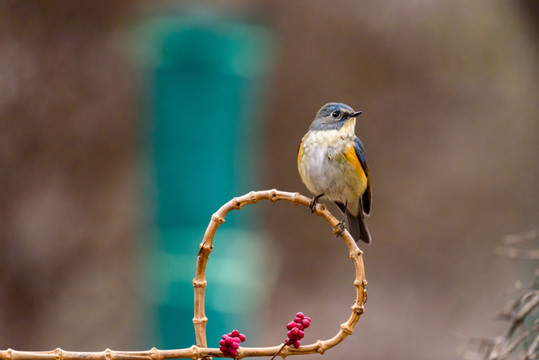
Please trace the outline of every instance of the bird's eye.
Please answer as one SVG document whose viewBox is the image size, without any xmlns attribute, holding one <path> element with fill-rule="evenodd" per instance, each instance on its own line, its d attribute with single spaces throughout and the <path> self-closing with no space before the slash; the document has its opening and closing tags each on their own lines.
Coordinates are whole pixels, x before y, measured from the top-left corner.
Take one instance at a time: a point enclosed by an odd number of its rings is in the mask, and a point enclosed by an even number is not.
<svg viewBox="0 0 539 360">
<path fill-rule="evenodd" d="M 336 118 L 340 116 L 341 112 L 339 111 L 334 111 L 332 114 L 333 117 Z"/>
</svg>

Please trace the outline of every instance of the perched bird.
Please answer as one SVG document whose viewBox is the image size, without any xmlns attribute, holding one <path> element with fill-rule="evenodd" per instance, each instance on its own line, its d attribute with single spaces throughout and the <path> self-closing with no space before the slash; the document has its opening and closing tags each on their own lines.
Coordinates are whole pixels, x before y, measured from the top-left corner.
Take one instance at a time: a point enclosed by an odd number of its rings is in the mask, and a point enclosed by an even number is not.
<svg viewBox="0 0 539 360">
<path fill-rule="evenodd" d="M 340 232 L 344 231 L 345 223 L 348 223 L 349 231 L 357 243 L 360 239 L 370 245 L 371 237 L 365 222 L 365 216 L 370 215 L 371 207 L 371 185 L 364 147 L 361 141 L 355 134 L 356 117 L 360 115 L 361 111 L 355 112 L 350 106 L 340 103 L 327 103 L 318 112 L 308 131 L 302 139 L 298 151 L 297 159 L 299 172 L 302 180 L 311 193 L 315 195 L 311 201 L 310 208 L 313 213 L 318 200 L 322 197 L 335 202 L 340 209 L 345 213 L 344 219 L 338 224 Z"/>
</svg>

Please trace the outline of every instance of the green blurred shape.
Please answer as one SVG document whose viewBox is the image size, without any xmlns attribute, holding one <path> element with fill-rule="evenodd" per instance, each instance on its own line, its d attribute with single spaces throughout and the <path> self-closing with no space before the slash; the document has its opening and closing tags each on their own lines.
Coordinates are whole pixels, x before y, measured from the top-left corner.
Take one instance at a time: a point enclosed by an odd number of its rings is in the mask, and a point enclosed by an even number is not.
<svg viewBox="0 0 539 360">
<path fill-rule="evenodd" d="M 263 78 L 270 67 L 272 38 L 268 31 L 259 26 L 225 19 L 216 16 L 197 14 L 183 17 L 168 16 L 147 21 L 135 31 L 135 52 L 137 60 L 145 66 L 147 78 L 145 88 L 149 88 L 151 127 L 151 161 L 153 168 L 156 236 L 151 244 L 151 261 L 148 270 L 150 285 L 149 297 L 158 328 L 157 346 L 164 348 L 188 347 L 194 344 L 192 280 L 194 276 L 197 251 L 212 213 L 233 197 L 251 191 L 256 184 L 258 142 L 253 140 L 262 115 Z M 230 214 L 219 232 L 208 266 L 206 295 L 207 337 L 210 346 L 217 346 L 221 335 L 236 328 L 248 332 L 255 319 L 251 316 L 257 309 L 267 276 L 264 243 L 255 231 L 257 220 L 252 210 L 239 216 Z"/>
</svg>

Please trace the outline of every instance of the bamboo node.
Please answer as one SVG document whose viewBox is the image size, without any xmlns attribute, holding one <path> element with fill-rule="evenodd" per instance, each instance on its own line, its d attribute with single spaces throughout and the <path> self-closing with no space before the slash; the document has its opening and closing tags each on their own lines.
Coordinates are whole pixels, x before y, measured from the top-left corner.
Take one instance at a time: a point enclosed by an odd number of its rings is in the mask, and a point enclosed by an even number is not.
<svg viewBox="0 0 539 360">
<path fill-rule="evenodd" d="M 63 358 L 63 350 L 60 348 L 56 348 L 54 352 L 56 356 L 56 359 L 58 360 L 62 360 Z"/>
<path fill-rule="evenodd" d="M 197 360 L 199 357 L 199 348 L 195 345 L 194 344 L 191 348 L 192 352 L 192 356 L 193 360 Z"/>
<path fill-rule="evenodd" d="M 203 242 L 199 245 L 199 256 L 202 253 L 207 253 L 209 254 L 213 249 L 213 244 L 210 244 L 210 246 L 206 246 L 206 244 L 207 243 Z"/>
<path fill-rule="evenodd" d="M 350 258 L 352 258 L 356 257 L 361 256 L 363 255 L 363 251 L 361 249 L 357 248 L 355 249 L 350 251 Z"/>
<path fill-rule="evenodd" d="M 364 286 L 365 288 L 368 283 L 366 279 L 362 279 L 364 280 L 362 281 Z"/>
<path fill-rule="evenodd" d="M 278 200 L 277 198 L 277 194 L 276 189 L 272 189 L 270 192 L 270 199 L 272 202 L 276 202 Z"/>
<path fill-rule="evenodd" d="M 315 212 L 317 215 L 321 215 L 322 213 L 326 211 L 326 207 L 325 204 L 322 204 L 320 203 L 315 206 Z"/>
<path fill-rule="evenodd" d="M 281 348 L 279 352 L 276 356 L 278 355 L 279 356 L 284 360 L 290 353 L 290 346 L 284 344 L 280 346 L 282 347 Z"/>
<path fill-rule="evenodd" d="M 347 335 L 351 335 L 353 333 L 353 329 L 346 323 L 342 323 L 340 327 L 343 332 Z"/>
<path fill-rule="evenodd" d="M 220 224 L 224 223 L 225 221 L 225 219 L 217 214 L 218 213 L 213 213 L 211 217 L 212 221 L 216 222 Z"/>
<path fill-rule="evenodd" d="M 354 286 L 357 287 L 362 287 L 364 285 L 363 281 L 359 280 L 355 280 L 353 283 Z"/>
<path fill-rule="evenodd" d="M 361 315 L 365 313 L 365 309 L 363 305 L 355 304 L 350 308 L 358 315 Z"/>
<path fill-rule="evenodd" d="M 297 206 L 299 203 L 300 193 L 296 192 L 293 197 L 293 205 Z"/>
<path fill-rule="evenodd" d="M 237 198 L 233 198 L 233 200 L 232 200 L 234 208 L 239 210 L 240 209 L 242 208 L 242 203 Z"/>
<path fill-rule="evenodd" d="M 112 357 L 112 352 L 110 348 L 106 348 L 105 353 L 105 359 L 108 360 L 112 360 L 113 356 Z"/>
<path fill-rule="evenodd" d="M 155 347 L 154 346 L 151 350 L 152 354 L 151 355 L 151 359 L 154 360 L 158 360 L 162 359 L 162 356 L 159 350 Z"/>
<path fill-rule="evenodd" d="M 254 204 L 258 202 L 258 199 L 254 191 L 251 191 L 249 194 L 250 201 Z"/>
<path fill-rule="evenodd" d="M 319 340 L 317 340 L 316 345 L 316 351 L 320 354 L 324 354 L 327 349 L 327 347 L 323 341 Z"/>
<path fill-rule="evenodd" d="M 204 318 L 193 318 L 193 320 L 192 320 L 194 324 L 202 324 L 207 323 L 208 319 L 207 317 L 202 317 Z"/>
<path fill-rule="evenodd" d="M 10 348 L 8 348 L 6 352 L 6 360 L 11 360 L 12 358 L 12 351 L 14 351 Z"/>
<path fill-rule="evenodd" d="M 193 280 L 193 287 L 196 288 L 206 287 L 207 285 L 207 281 L 205 280 L 197 280 L 195 277 Z"/>
</svg>

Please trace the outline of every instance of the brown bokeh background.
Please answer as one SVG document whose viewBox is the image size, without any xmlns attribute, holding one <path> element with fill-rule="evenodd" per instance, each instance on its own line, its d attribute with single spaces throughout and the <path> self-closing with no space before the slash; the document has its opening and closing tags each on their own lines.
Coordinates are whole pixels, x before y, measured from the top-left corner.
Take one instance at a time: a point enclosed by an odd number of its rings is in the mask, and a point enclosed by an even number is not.
<svg viewBox="0 0 539 360">
<path fill-rule="evenodd" d="M 295 154 L 299 141 L 319 107 L 329 101 L 341 101 L 363 111 L 356 131 L 366 145 L 373 183 L 374 207 L 369 223 L 374 245 L 364 246 L 368 285 L 367 311 L 350 339 L 324 356 L 331 358 L 394 359 L 457 359 L 462 336 L 499 334 L 500 325 L 492 320 L 516 279 L 531 279 L 530 265 L 494 256 L 494 249 L 505 235 L 536 227 L 539 219 L 539 98 L 538 7 L 534 1 L 333 1 L 203 1 L 205 6 L 235 17 L 255 20 L 274 32 L 278 43 L 273 72 L 269 77 L 266 104 L 257 121 L 263 121 L 259 137 L 262 170 L 260 187 L 306 192 L 297 174 Z M 75 350 L 140 349 L 149 332 L 138 293 L 140 278 L 136 237 L 146 226 L 136 174 L 141 119 L 137 112 L 140 101 L 136 70 L 120 43 L 132 25 L 149 14 L 191 7 L 192 2 L 69 1 L 5 1 L 0 3 L 0 328 L 0 347 L 27 350 L 61 347 Z M 258 335 L 266 346 L 283 341 L 283 326 L 295 311 L 302 310 L 314 319 L 305 341 L 331 337 L 348 316 L 354 295 L 352 265 L 340 240 L 316 218 L 287 204 L 261 204 L 265 215 L 261 222 L 279 259 L 274 260 L 278 282 L 263 313 Z"/>
</svg>

